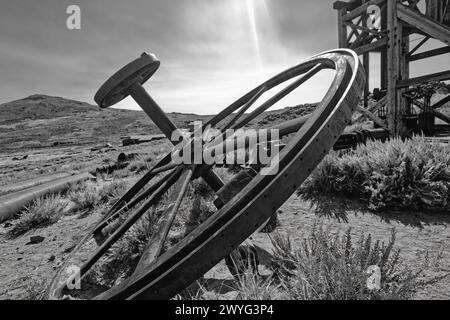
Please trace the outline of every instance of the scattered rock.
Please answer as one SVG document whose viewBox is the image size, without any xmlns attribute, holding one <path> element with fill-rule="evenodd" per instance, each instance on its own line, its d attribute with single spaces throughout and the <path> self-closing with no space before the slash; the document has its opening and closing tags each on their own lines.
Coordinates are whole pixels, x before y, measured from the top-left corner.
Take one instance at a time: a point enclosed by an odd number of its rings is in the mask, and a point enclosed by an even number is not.
<svg viewBox="0 0 450 320">
<path fill-rule="evenodd" d="M 27 243 L 27 245 L 32 244 L 37 244 L 42 242 L 43 240 L 44 242 L 45 237 L 41 236 L 31 236 L 30 238 L 30 242 Z"/>
<path fill-rule="evenodd" d="M 53 262 L 55 259 L 56 258 L 55 255 L 50 255 L 48 259 L 49 262 Z"/>
<path fill-rule="evenodd" d="M 7 223 L 4 223 L 3 227 L 5 228 L 9 228 L 13 226 L 13 224 L 9 222 L 5 222 Z"/>
</svg>

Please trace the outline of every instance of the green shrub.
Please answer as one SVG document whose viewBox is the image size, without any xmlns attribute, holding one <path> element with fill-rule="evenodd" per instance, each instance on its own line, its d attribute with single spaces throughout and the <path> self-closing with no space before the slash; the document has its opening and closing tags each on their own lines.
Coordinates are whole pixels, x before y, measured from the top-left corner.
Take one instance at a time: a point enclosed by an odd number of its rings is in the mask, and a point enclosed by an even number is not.
<svg viewBox="0 0 450 320">
<path fill-rule="evenodd" d="M 450 146 L 426 142 L 423 137 L 417 136 L 407 140 L 393 139 L 385 143 L 377 141 L 370 141 L 365 145 L 361 145 L 354 150 L 342 152 L 330 152 L 299 190 L 299 194 L 308 198 L 317 195 L 328 195 L 333 194 L 360 198 L 366 202 L 369 208 L 376 211 L 388 208 L 450 212 Z"/>
<path fill-rule="evenodd" d="M 40 227 L 44 227 L 57 222 L 66 209 L 68 204 L 67 200 L 63 199 L 58 193 L 57 195 L 53 195 L 43 198 L 42 197 L 35 200 L 30 206 L 26 207 L 13 227 L 10 232 L 10 236 L 16 237 L 23 234 L 28 231 Z"/>
</svg>

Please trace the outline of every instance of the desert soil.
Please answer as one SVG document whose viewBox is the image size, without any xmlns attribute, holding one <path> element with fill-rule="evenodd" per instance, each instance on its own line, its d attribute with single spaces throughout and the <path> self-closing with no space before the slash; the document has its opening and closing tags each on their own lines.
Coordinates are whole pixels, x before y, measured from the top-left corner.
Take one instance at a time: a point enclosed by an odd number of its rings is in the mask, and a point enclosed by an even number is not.
<svg viewBox="0 0 450 320">
<path fill-rule="evenodd" d="M 381 216 L 356 210 L 341 210 L 339 218 L 320 216 L 310 204 L 293 195 L 282 207 L 279 215 L 280 225 L 276 231 L 289 236 L 293 244 L 299 244 L 309 233 L 314 224 L 320 221 L 325 225 L 330 227 L 331 232 L 345 231 L 350 226 L 356 240 L 363 232 L 377 239 L 387 241 L 393 227 L 397 233 L 397 247 L 401 248 L 404 259 L 411 266 L 419 268 L 427 252 L 431 260 L 424 272 L 426 279 L 439 279 L 438 281 L 418 290 L 414 298 L 421 299 L 450 299 L 450 275 L 450 219 L 445 217 L 428 216 L 423 214 L 388 213 Z M 98 213 L 85 217 L 67 216 L 55 224 L 43 229 L 33 230 L 13 240 L 8 238 L 7 233 L 10 226 L 3 224 L 0 229 L 0 299 L 28 299 L 37 297 L 45 288 L 63 260 L 90 226 L 99 219 Z M 209 284 L 206 288 L 213 298 L 232 299 L 238 294 L 226 283 L 232 283 L 232 277 L 222 261 L 206 274 L 205 278 Z M 261 259 L 262 269 L 268 262 L 272 248 L 269 234 L 257 233 L 252 236 L 252 241 L 266 253 Z M 28 244 L 30 236 L 39 235 L 45 237 L 43 242 L 36 244 Z"/>
</svg>

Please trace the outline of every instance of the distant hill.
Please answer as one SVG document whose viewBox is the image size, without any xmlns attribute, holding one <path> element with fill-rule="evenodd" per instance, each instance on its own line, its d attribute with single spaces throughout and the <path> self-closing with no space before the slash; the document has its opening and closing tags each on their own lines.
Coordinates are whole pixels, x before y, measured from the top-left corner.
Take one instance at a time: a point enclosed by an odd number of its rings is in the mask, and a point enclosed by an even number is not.
<svg viewBox="0 0 450 320">
<path fill-rule="evenodd" d="M 105 109 L 83 102 L 57 97 L 36 94 L 25 98 L 0 105 L 0 152 L 25 148 L 33 148 L 46 147 L 54 145 L 67 145 L 90 144 L 119 141 L 121 136 L 134 135 L 144 135 L 160 133 L 156 125 L 141 111 L 109 108 Z M 247 127 L 257 128 L 270 126 L 286 120 L 293 119 L 313 109 L 313 103 L 284 109 L 265 112 L 250 123 Z M 169 113 L 169 118 L 180 128 L 185 128 L 193 121 L 207 121 L 213 116 L 177 113 Z"/>
<path fill-rule="evenodd" d="M 74 114 L 85 112 L 98 111 L 99 108 L 84 102 L 66 99 L 59 97 L 55 97 L 44 95 L 36 94 L 25 98 L 6 103 L 0 105 L 0 124 L 13 123 L 24 120 L 49 119 L 73 115 Z"/>
</svg>

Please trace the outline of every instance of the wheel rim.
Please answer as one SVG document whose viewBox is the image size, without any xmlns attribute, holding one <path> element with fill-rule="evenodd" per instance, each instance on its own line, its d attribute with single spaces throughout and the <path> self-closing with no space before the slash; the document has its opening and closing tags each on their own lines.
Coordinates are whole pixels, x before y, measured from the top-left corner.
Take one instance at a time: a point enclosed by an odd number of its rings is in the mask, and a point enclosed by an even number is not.
<svg viewBox="0 0 450 320">
<path fill-rule="evenodd" d="M 257 87 L 220 113 L 204 126 L 211 124 L 217 125 L 232 112 L 248 103 L 253 97 L 311 69 L 319 64 L 336 70 L 335 78 L 326 95 L 316 108 L 311 117 L 279 154 L 279 171 L 276 175 L 266 176 L 258 175 L 228 203 L 216 212 L 177 244 L 162 255 L 138 275 L 129 279 L 97 296 L 96 299 L 166 299 L 171 297 L 194 281 L 206 272 L 240 244 L 269 218 L 273 211 L 278 209 L 285 201 L 302 183 L 331 148 L 347 124 L 361 94 L 364 83 L 364 76 L 357 55 L 349 50 L 335 50 L 315 56 L 300 64 L 283 72 Z M 50 296 L 54 292 L 55 284 L 50 288 Z"/>
</svg>

